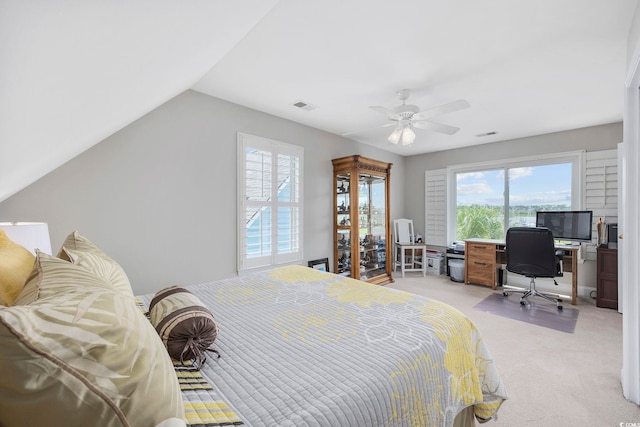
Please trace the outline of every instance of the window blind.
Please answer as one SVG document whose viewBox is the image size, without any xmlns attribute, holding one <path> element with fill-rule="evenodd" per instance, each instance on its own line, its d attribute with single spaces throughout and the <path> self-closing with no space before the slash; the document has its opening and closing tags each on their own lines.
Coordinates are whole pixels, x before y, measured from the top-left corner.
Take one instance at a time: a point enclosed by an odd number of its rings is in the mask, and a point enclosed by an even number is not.
<svg viewBox="0 0 640 427">
<path fill-rule="evenodd" d="M 438 246 L 447 246 L 447 169 L 425 171 L 425 235 L 424 240 L 426 244 Z"/>
<path fill-rule="evenodd" d="M 255 136 L 238 133 L 238 271 L 302 260 L 302 185 L 301 181 L 302 173 L 303 148 Z"/>
<path fill-rule="evenodd" d="M 593 213 L 594 224 L 593 225 L 593 242 L 597 243 L 597 223 L 600 217 L 604 223 L 618 223 L 618 188 L 617 149 L 606 150 L 587 152 L 585 157 L 584 174 L 584 193 L 583 205 L 585 210 L 591 210 Z M 595 245 L 589 245 L 586 249 L 585 259 L 595 260 L 596 256 Z"/>
</svg>

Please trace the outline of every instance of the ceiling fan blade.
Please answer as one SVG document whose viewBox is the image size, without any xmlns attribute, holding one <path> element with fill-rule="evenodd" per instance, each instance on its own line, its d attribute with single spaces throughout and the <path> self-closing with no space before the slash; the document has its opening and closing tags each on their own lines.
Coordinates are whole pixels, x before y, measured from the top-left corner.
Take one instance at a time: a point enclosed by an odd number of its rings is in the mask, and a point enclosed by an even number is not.
<svg viewBox="0 0 640 427">
<path fill-rule="evenodd" d="M 370 106 L 369 108 L 373 110 L 384 114 L 387 115 L 390 120 L 399 120 L 400 116 L 393 110 L 386 107 L 380 106 Z"/>
<path fill-rule="evenodd" d="M 373 109 L 372 110 L 380 112 L 384 114 L 391 115 L 396 113 L 394 111 L 383 106 L 370 106 L 369 108 Z"/>
<path fill-rule="evenodd" d="M 413 126 L 417 128 L 425 129 L 445 134 L 452 135 L 458 132 L 460 128 L 452 126 L 442 124 L 428 121 L 413 121 Z"/>
<path fill-rule="evenodd" d="M 342 135 L 340 136 L 347 136 L 351 135 L 365 132 L 373 130 L 387 127 L 397 125 L 397 122 L 392 122 L 384 125 L 357 131 L 353 131 L 340 134 Z"/>
<path fill-rule="evenodd" d="M 428 119 L 443 114 L 457 111 L 471 107 L 468 101 L 461 99 L 455 101 L 425 110 L 417 113 L 413 115 L 413 119 L 421 120 Z"/>
</svg>

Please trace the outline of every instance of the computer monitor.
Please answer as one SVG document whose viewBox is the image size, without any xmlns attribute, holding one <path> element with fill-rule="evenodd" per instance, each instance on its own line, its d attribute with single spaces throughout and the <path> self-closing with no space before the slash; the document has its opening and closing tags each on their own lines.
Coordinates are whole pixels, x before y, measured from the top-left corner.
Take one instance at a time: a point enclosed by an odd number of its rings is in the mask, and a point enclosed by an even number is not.
<svg viewBox="0 0 640 427">
<path fill-rule="evenodd" d="M 538 211 L 536 214 L 536 226 L 550 228 L 555 240 L 577 241 L 579 242 L 583 241 L 587 242 L 592 240 L 592 211 Z"/>
</svg>

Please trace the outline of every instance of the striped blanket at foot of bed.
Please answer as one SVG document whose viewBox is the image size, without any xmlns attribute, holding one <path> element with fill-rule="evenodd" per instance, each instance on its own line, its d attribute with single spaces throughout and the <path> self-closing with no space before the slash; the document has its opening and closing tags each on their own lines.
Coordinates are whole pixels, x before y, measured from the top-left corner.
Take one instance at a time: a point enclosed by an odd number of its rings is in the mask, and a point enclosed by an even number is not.
<svg viewBox="0 0 640 427">
<path fill-rule="evenodd" d="M 185 407 L 185 413 L 187 424 L 191 427 L 241 426 L 245 424 L 242 421 L 228 405 L 217 397 L 213 388 L 202 376 L 199 371 L 187 363 L 183 366 L 180 362 L 174 361 L 174 365 L 182 393 Z"/>
</svg>

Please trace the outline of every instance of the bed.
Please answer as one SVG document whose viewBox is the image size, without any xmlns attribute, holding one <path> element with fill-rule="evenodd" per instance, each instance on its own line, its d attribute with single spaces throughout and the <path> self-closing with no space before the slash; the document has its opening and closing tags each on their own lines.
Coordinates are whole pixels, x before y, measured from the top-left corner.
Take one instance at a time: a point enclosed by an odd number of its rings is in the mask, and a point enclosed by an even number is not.
<svg viewBox="0 0 640 427">
<path fill-rule="evenodd" d="M 441 302 L 300 266 L 289 266 L 230 279 L 185 287 L 205 304 L 215 316 L 220 332 L 213 346 L 220 352 L 221 358 L 209 357 L 199 373 L 215 390 L 217 401 L 225 402 L 237 418 L 249 426 L 453 426 L 457 414 L 463 411 L 457 425 L 473 424 L 471 413 L 481 422 L 494 417 L 506 394 L 493 361 L 481 336 L 471 321 L 455 309 Z M 154 295 L 139 297 L 147 305 Z M 202 395 L 190 393 L 199 401 Z M 187 391 L 184 396 L 187 402 L 191 396 Z"/>
<path fill-rule="evenodd" d="M 221 357 L 211 353 L 200 369 L 192 363 L 173 362 L 151 321 L 143 315 L 154 295 L 135 296 L 122 267 L 76 231 L 68 236 L 56 257 L 40 253 L 34 258 L 20 250 L 20 263 L 26 266 L 24 275 L 8 283 L 3 261 L 12 258 L 9 270 L 16 272 L 17 258 L 5 251 L 0 262 L 1 286 L 12 289 L 0 303 L 0 425 L 99 426 L 177 426 L 187 424 L 193 426 L 241 425 L 256 426 L 463 426 L 494 419 L 507 394 L 481 335 L 470 320 L 453 308 L 438 301 L 300 266 L 290 266 L 184 288 L 214 315 L 219 334 L 211 346 Z"/>
</svg>

